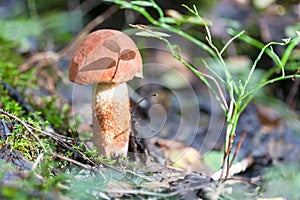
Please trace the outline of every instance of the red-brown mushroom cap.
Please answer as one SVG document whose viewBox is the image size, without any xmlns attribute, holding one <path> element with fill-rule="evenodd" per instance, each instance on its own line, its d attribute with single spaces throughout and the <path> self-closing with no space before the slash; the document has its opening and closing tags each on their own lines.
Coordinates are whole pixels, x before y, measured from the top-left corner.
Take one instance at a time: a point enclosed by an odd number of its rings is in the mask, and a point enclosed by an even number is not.
<svg viewBox="0 0 300 200">
<path fill-rule="evenodd" d="M 90 33 L 79 45 L 72 56 L 69 67 L 69 77 L 71 81 L 81 85 L 91 83 L 122 83 L 131 80 L 134 76 L 138 77 L 142 77 L 142 60 L 138 49 L 130 37 L 120 31 L 107 29 L 103 29 Z"/>
</svg>

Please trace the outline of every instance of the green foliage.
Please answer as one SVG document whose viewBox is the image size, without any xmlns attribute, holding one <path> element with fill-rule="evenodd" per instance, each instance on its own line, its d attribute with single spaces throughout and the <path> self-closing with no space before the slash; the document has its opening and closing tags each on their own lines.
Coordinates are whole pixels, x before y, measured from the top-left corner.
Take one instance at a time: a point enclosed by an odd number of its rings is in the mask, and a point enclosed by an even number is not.
<svg viewBox="0 0 300 200">
<path fill-rule="evenodd" d="M 27 88 L 37 88 L 36 83 L 36 77 L 32 74 L 36 73 L 34 69 L 28 71 L 30 72 L 26 73 L 20 73 L 20 72 L 14 63 L 8 62 L 1 62 L 0 60 L 0 67 L 1 65 L 0 72 L 0 77 L 1 81 L 8 83 L 10 83 L 12 86 L 17 88 L 21 90 L 19 91 L 23 91 Z"/>
<path fill-rule="evenodd" d="M 0 50 L 1 54 L 0 61 L 0 81 L 8 83 L 12 86 L 19 89 L 20 91 L 24 91 L 27 88 L 37 88 L 36 81 L 36 76 L 32 75 L 35 73 L 35 69 L 33 68 L 29 70 L 25 73 L 21 73 L 18 68 L 19 65 L 23 62 L 23 58 L 15 51 L 16 47 L 16 44 L 8 41 L 0 39 Z"/>
<path fill-rule="evenodd" d="M 79 143 L 73 146 L 74 150 L 82 151 L 84 154 L 86 156 L 91 159 L 95 159 L 98 155 L 98 152 L 96 147 L 95 147 L 91 149 L 86 148 L 86 146 L 84 142 L 79 142 Z"/>
<path fill-rule="evenodd" d="M 53 126 L 53 128 L 57 130 L 57 131 L 66 135 L 68 135 L 68 132 L 76 133 L 76 126 L 80 125 L 80 120 L 79 118 L 75 119 L 77 120 L 75 124 L 73 125 L 70 124 L 73 119 L 72 115 L 70 115 L 71 109 L 68 103 L 64 102 L 60 99 L 60 97 L 53 96 L 49 98 L 48 97 L 42 98 L 42 103 L 43 104 L 38 107 L 35 108 L 40 111 L 45 119 Z M 77 135 L 72 135 L 75 136 Z"/>
<path fill-rule="evenodd" d="M 10 63 L 16 65 L 18 65 L 22 63 L 23 59 L 21 56 L 14 51 L 16 47 L 16 44 L 7 40 L 1 39 L 0 40 L 0 50 L 1 54 L 0 61 L 3 62 Z"/>
<path fill-rule="evenodd" d="M 54 36 L 53 38 L 54 42 L 58 45 L 64 44 L 70 40 L 72 36 L 71 32 L 75 29 L 80 27 L 82 25 L 79 22 L 82 17 L 78 11 L 71 12 L 58 10 L 58 5 L 52 9 L 48 9 L 52 6 L 52 2 L 41 6 L 43 6 L 42 12 L 38 12 L 35 1 L 27 0 L 28 11 L 25 6 L 19 7 L 20 10 L 18 14 L 15 14 L 14 18 L 8 18 L 0 19 L 0 38 L 5 40 L 12 41 L 18 45 L 18 49 L 22 51 L 26 51 L 29 49 L 33 42 L 38 42 L 38 44 L 41 48 L 49 42 L 49 37 Z M 65 2 L 53 2 L 53 4 L 60 4 L 60 6 L 64 6 Z"/>
<path fill-rule="evenodd" d="M 113 171 L 109 172 L 107 171 L 106 170 L 105 175 L 102 176 L 98 174 L 93 177 L 91 176 L 87 176 L 77 177 L 79 178 L 75 179 L 71 185 L 71 189 L 69 193 L 68 192 L 68 196 L 73 199 L 77 198 L 78 199 L 87 199 L 85 200 L 91 199 L 95 199 L 100 198 L 101 192 L 102 191 L 106 189 L 108 184 L 114 179 L 118 177 L 122 177 L 123 176 L 118 173 L 113 173 Z M 110 177 L 110 180 L 107 180 L 106 177 Z M 116 180 L 114 181 L 116 182 L 121 183 Z"/>
<path fill-rule="evenodd" d="M 226 43 L 221 48 L 215 45 L 214 41 L 210 32 L 209 23 L 205 22 L 198 12 L 196 6 L 190 7 L 183 5 L 196 20 L 202 23 L 206 31 L 205 41 L 200 40 L 181 29 L 177 26 L 173 26 L 169 21 L 161 20 L 165 18 L 163 11 L 154 0 L 144 1 L 139 1 L 139 5 L 122 0 L 108 0 L 119 5 L 123 8 L 131 9 L 136 11 L 143 15 L 152 25 L 177 34 L 188 40 L 207 52 L 211 58 L 203 58 L 201 63 L 196 63 L 195 66 L 186 61 L 181 55 L 180 47 L 176 45 L 171 44 L 167 38 L 162 33 L 158 33 L 143 25 L 132 25 L 143 32 L 138 35 L 157 38 L 166 43 L 173 57 L 182 63 L 202 80 L 217 100 L 225 115 L 227 124 L 226 132 L 225 153 L 224 159 L 229 161 L 230 156 L 230 152 L 233 142 L 238 121 L 241 114 L 249 103 L 255 96 L 258 90 L 274 82 L 289 79 L 299 78 L 300 75 L 294 72 L 288 75 L 286 71 L 286 66 L 293 50 L 300 41 L 300 36 L 283 40 L 283 42 L 271 42 L 265 45 L 246 35 L 244 31 L 234 33 L 233 37 Z M 260 51 L 249 70 L 244 76 L 236 76 L 225 61 L 224 56 L 228 46 L 238 39 L 240 39 L 255 47 Z M 260 77 L 255 76 L 257 71 L 256 67 L 264 54 L 267 54 L 275 63 L 273 67 L 266 72 Z M 158 12 L 159 20 L 154 19 L 142 5 L 147 3 L 148 8 L 152 3 L 152 7 Z M 275 53 L 272 46 L 287 46 L 281 57 Z M 229 94 L 229 104 L 226 103 L 225 94 Z M 206 71 L 200 71 L 199 65 L 203 65 Z M 221 90 L 224 86 L 225 91 Z"/>
<path fill-rule="evenodd" d="M 100 174 L 92 174 L 94 175 L 87 174 L 77 175 L 75 179 L 74 177 L 71 184 L 71 190 L 67 194 L 70 198 L 83 199 L 96 199 L 105 198 L 107 190 L 132 190 L 132 188 L 140 188 L 139 185 L 146 182 L 150 182 L 141 175 L 131 173 L 127 173 L 107 168 L 104 168 Z M 125 195 L 130 199 L 136 199 L 135 195 Z M 113 199 L 115 194 L 111 194 L 108 196 L 112 196 Z M 141 197 L 141 194 L 136 196 Z M 151 187 L 149 190 L 151 191 Z"/>
<path fill-rule="evenodd" d="M 44 177 L 45 179 L 38 179 L 34 171 L 24 173 L 22 178 L 17 178 L 13 176 L 9 177 L 11 179 L 7 185 L 8 181 L 4 182 L 5 175 L 6 177 L 8 173 L 15 174 L 20 173 L 16 167 L 10 164 L 0 161 L 1 167 L 0 182 L 1 186 L 0 197 L 1 199 L 20 200 L 44 199 L 46 196 L 48 200 L 49 199 L 58 199 L 61 195 L 56 188 L 70 177 L 66 174 L 62 174 L 50 177 Z"/>
<path fill-rule="evenodd" d="M 2 109 L 7 111 L 15 115 L 20 115 L 24 114 L 24 111 L 22 107 L 15 101 L 11 99 L 8 95 L 6 90 L 4 90 L 0 85 L 0 90 L 2 94 L 0 97 L 0 104 Z"/>
<path fill-rule="evenodd" d="M 0 50 L 1 54 L 0 61 L 0 109 L 13 115 L 34 128 L 41 131 L 46 130 L 47 127 L 54 127 L 61 133 L 67 134 L 69 132 L 76 133 L 76 126 L 80 124 L 78 118 L 76 122 L 71 125 L 73 120 L 70 116 L 70 108 L 67 102 L 61 103 L 62 101 L 61 97 L 45 98 L 42 106 L 37 106 L 33 100 L 25 97 L 25 92 L 29 89 L 39 89 L 37 82 L 37 69 L 33 67 L 23 72 L 20 72 L 18 66 L 23 62 L 23 58 L 16 52 L 16 43 L 10 42 L 0 39 Z M 29 161 L 34 162 L 37 157 L 46 150 L 49 152 L 56 152 L 58 144 L 50 137 L 45 137 L 45 135 L 37 131 L 30 132 L 26 127 L 18 121 L 5 115 L 0 114 L 0 118 L 9 123 L 13 126 L 12 133 L 8 136 L 6 140 L 1 140 L 1 145 L 9 147 L 11 151 L 21 152 Z M 36 111 L 35 113 L 27 113 L 22 105 L 15 100 L 4 86 L 4 84 L 9 84 L 14 89 L 20 92 L 20 98 L 24 98 L 24 100 L 28 100 L 31 105 Z M 72 137 L 77 137 L 77 135 L 73 133 Z"/>
<path fill-rule="evenodd" d="M 24 96 L 25 91 L 29 89 L 39 89 L 37 82 L 37 69 L 33 67 L 23 72 L 20 72 L 18 66 L 23 62 L 23 58 L 16 52 L 16 45 L 17 44 L 0 39 L 0 50 L 1 54 L 0 61 L 0 94 L 1 92 L 0 101 L 0 108 L 12 114 L 21 118 L 25 122 L 41 130 L 48 126 L 52 126 L 61 133 L 68 134 L 67 132 L 70 131 L 74 133 L 72 137 L 76 137 L 76 126 L 80 124 L 80 120 L 76 118 L 76 123 L 71 124 L 73 119 L 70 114 L 70 107 L 67 102 L 61 103 L 61 97 L 43 98 L 43 102 L 42 106 L 36 106 L 34 101 L 29 98 L 32 107 L 38 112 L 34 113 L 29 113 L 27 116 L 23 107 L 11 97 L 9 93 L 2 84 L 7 83 L 19 92 Z M 8 144 L 12 144 L 12 148 L 24 153 L 31 160 L 35 159 L 39 151 L 35 151 L 40 148 L 40 147 L 34 138 L 30 137 L 22 125 L 16 123 L 13 134 L 9 138 Z M 45 146 L 51 147 L 55 148 L 53 144 Z M 9 122 L 14 120 L 6 118 Z M 47 144 L 47 140 L 43 142 Z"/>
<path fill-rule="evenodd" d="M 31 37 L 35 37 L 39 36 L 42 32 L 41 28 L 38 22 L 38 21 L 32 19 L 30 20 L 22 18 L 21 18 L 17 20 L 1 20 L 0 23 L 0 33 L 2 38 L 7 40 L 20 41 L 30 36 Z"/>
<path fill-rule="evenodd" d="M 142 172 L 142 167 L 131 162 L 127 159 L 114 159 L 101 157 L 94 162 L 117 167 L 122 169 L 106 168 L 100 168 L 100 173 L 90 170 L 84 170 L 63 159 L 55 159 L 54 154 L 58 152 L 69 158 L 76 158 L 79 151 L 88 158 L 95 159 L 97 153 L 95 149 L 90 150 L 86 148 L 83 142 L 68 143 L 68 148 L 64 149 L 51 137 L 36 130 L 44 130 L 49 126 L 53 127 L 56 131 L 65 135 L 72 133 L 73 140 L 77 138 L 76 131 L 80 119 L 72 125 L 70 115 L 70 108 L 67 102 L 61 101 L 60 97 L 43 98 L 41 104 L 37 106 L 30 102 L 38 112 L 27 114 L 22 106 L 10 97 L 7 91 L 0 84 L 0 108 L 18 117 L 25 123 L 37 129 L 31 132 L 19 122 L 4 115 L 0 115 L 0 118 L 13 123 L 13 131 L 5 141 L 1 141 L 2 146 L 9 145 L 11 151 L 21 152 L 25 157 L 33 163 L 40 159 L 35 169 L 25 174 L 23 179 L 19 179 L 7 185 L 2 182 L 5 173 L 16 169 L 0 162 L 0 183 L 1 187 L 0 198 L 7 199 L 60 199 L 62 192 L 71 198 L 80 199 L 105 198 L 107 189 L 115 188 L 122 189 L 141 188 L 141 184 L 150 181 L 141 175 L 133 173 L 123 172 L 129 168 L 137 168 Z M 209 29 L 210 22 L 199 15 L 197 9 L 185 6 L 191 15 L 181 15 L 176 19 L 165 16 L 163 11 L 153 0 L 147 1 L 130 1 L 114 0 L 124 8 L 129 8 L 140 12 L 154 25 L 180 35 L 207 51 L 211 58 L 202 60 L 194 66 L 183 59 L 179 47 L 170 43 L 167 39 L 169 35 L 163 32 L 153 31 L 145 26 L 134 26 L 142 30 L 138 34 L 142 36 L 155 37 L 166 43 L 174 57 L 185 65 L 198 76 L 209 88 L 219 102 L 227 118 L 227 138 L 234 133 L 240 114 L 247 105 L 254 97 L 257 90 L 275 81 L 298 77 L 294 72 L 297 68 L 297 64 L 291 65 L 290 58 L 295 47 L 299 42 L 299 37 L 283 42 L 273 42 L 266 45 L 259 42 L 248 36 L 243 32 L 229 32 L 234 36 L 221 48 L 215 44 L 210 34 Z M 55 34 L 55 40 L 61 42 L 69 40 L 69 35 L 71 20 L 68 12 L 48 12 L 40 17 L 35 7 L 35 1 L 29 0 L 30 18 L 24 17 L 13 20 L 0 20 L 0 37 L 6 39 L 0 39 L 0 80 L 11 85 L 23 94 L 27 88 L 38 89 L 36 71 L 35 67 L 20 74 L 18 67 L 23 61 L 22 57 L 15 53 L 16 44 L 22 44 L 21 49 L 25 48 L 29 38 L 36 37 L 40 42 L 47 38 L 45 33 Z M 228 46 L 236 39 L 243 41 L 259 49 L 260 53 L 250 68 L 240 76 L 236 76 L 224 59 L 224 55 Z M 257 78 L 257 63 L 265 52 L 275 62 L 274 67 Z M 180 29 L 186 23 L 203 26 L 206 30 L 206 40 L 204 41 Z M 206 162 L 216 167 L 216 160 L 220 166 L 222 155 L 213 153 L 206 157 Z M 271 48 L 275 45 L 288 45 L 282 57 L 278 56 Z M 230 105 L 224 101 L 224 92 L 218 88 L 222 83 L 230 95 Z M 159 19 L 155 20 L 143 7 L 151 7 L 158 12 Z M 200 65 L 205 66 L 208 73 L 199 72 Z M 289 178 L 297 177 L 289 174 Z M 270 78 L 277 74 L 277 78 Z M 4 40 L 15 41 L 8 42 Z"/>
<path fill-rule="evenodd" d="M 270 198 L 281 197 L 285 199 L 298 199 L 300 198 L 299 187 L 298 187 L 300 183 L 300 173 L 299 175 L 300 166 L 299 164 L 295 164 L 289 163 L 291 164 L 281 164 L 277 166 L 269 167 L 265 169 L 262 177 L 263 181 L 262 182 L 262 186 L 260 190 L 261 194 L 259 195 L 263 198 Z"/>
<path fill-rule="evenodd" d="M 125 166 L 126 164 L 127 162 L 128 164 L 128 159 L 126 158 L 121 158 L 123 157 L 117 158 L 111 158 L 103 156 L 100 156 L 97 158 L 98 162 L 107 164 L 108 165 L 112 165 Z"/>
<path fill-rule="evenodd" d="M 1 141 L 3 146 L 9 147 L 11 151 L 14 151 L 22 153 L 29 161 L 34 161 L 41 152 L 43 152 L 43 149 L 41 145 L 34 136 L 33 133 L 28 131 L 23 125 L 19 123 L 15 123 L 15 120 L 8 118 L 4 121 L 11 122 L 13 126 L 12 132 L 8 135 L 8 136 L 6 140 Z M 46 122 L 42 121 L 39 115 L 40 113 L 36 112 L 20 119 L 21 120 L 25 123 L 29 124 L 37 128 L 38 129 L 43 129 L 49 124 Z M 49 146 L 48 150 L 53 150 L 53 144 L 51 148 Z M 44 140 L 41 141 L 46 143 L 47 139 Z M 0 117 L 2 117 L 1 114 Z"/>
<path fill-rule="evenodd" d="M 88 162 L 86 157 L 94 160 L 97 154 L 96 149 L 89 150 L 82 142 L 78 141 L 76 127 L 80 124 L 78 118 L 74 123 L 70 113 L 71 108 L 67 102 L 62 100 L 60 96 L 42 98 L 38 106 L 35 101 L 35 98 L 30 98 L 27 91 L 39 90 L 37 69 L 33 67 L 21 73 L 18 66 L 23 63 L 23 59 L 16 51 L 26 47 L 26 41 L 32 37 L 40 39 L 44 37 L 43 33 L 50 32 L 60 36 L 65 35 L 68 30 L 70 22 L 69 13 L 49 13 L 41 18 L 34 11 L 30 18 L 23 17 L 13 20 L 0 20 L 0 50 L 1 54 L 0 61 L 0 110 L 15 116 L 16 118 L 10 117 L 4 114 L 0 114 L 0 118 L 13 127 L 11 132 L 6 139 L 1 139 L 0 143 L 2 148 L 22 155 L 22 158 L 36 167 L 29 171 L 24 171 L 16 168 L 9 164 L 5 165 L 1 162 L 0 165 L 0 182 L 1 188 L 0 195 L 0 199 L 62 199 L 62 192 L 77 199 L 87 199 L 94 196 L 94 192 L 98 192 L 107 189 L 112 184 L 118 185 L 120 182 L 126 184 L 129 180 L 136 187 L 146 180 L 136 175 L 122 173 L 122 170 L 128 167 L 134 167 L 136 163 L 132 163 L 125 159 L 114 160 L 116 159 L 100 158 L 94 162 L 115 166 L 122 169 L 115 170 L 112 168 L 100 173 L 92 172 L 86 169 L 83 173 L 91 173 L 81 179 L 78 177 L 83 169 L 78 167 L 78 171 L 74 170 L 76 161 Z M 12 98 L 11 94 L 3 86 L 4 82 L 8 84 L 18 91 L 36 112 L 34 113 L 27 113 L 23 106 Z M 7 180 L 7 185 L 2 178 L 13 169 L 19 173 L 25 173 L 20 178 L 17 174 L 16 180 Z M 63 136 L 60 142 L 50 136 L 53 133 L 44 132 L 50 128 L 54 128 L 57 133 L 61 133 L 73 137 L 71 138 Z M 63 157 L 55 157 L 55 155 L 60 155 Z M 69 160 L 74 159 L 74 163 Z M 97 198 L 102 197 L 98 195 Z"/>
</svg>

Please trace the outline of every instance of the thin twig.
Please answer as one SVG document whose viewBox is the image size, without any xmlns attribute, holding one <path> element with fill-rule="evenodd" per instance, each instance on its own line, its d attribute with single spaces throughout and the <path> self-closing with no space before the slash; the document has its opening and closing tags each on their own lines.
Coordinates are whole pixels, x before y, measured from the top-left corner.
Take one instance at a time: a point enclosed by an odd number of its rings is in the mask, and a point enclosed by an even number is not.
<svg viewBox="0 0 300 200">
<path fill-rule="evenodd" d="M 43 134 L 50 137 L 56 141 L 64 142 L 65 141 L 73 141 L 73 138 L 68 137 L 63 135 L 61 135 L 55 132 L 49 132 L 41 130 L 31 125 L 27 124 L 28 126 L 29 127 L 35 131 Z"/>
<path fill-rule="evenodd" d="M 233 142 L 235 137 L 235 133 L 234 135 L 230 135 L 229 140 L 227 157 L 226 163 L 227 161 L 226 166 L 226 174 L 224 180 L 226 180 L 228 178 L 230 169 L 230 158 Z"/>
<path fill-rule="evenodd" d="M 232 146 L 233 141 L 233 137 L 235 136 L 231 135 L 230 135 L 228 144 L 227 148 L 226 148 L 224 153 L 222 166 L 221 173 L 219 178 L 219 182 L 222 182 L 220 181 L 224 179 L 223 178 L 224 172 L 226 172 L 224 180 L 228 177 L 229 171 L 229 159 Z"/>
<path fill-rule="evenodd" d="M 234 175 L 242 172 L 246 170 L 254 161 L 254 159 L 250 156 L 248 156 L 248 157 L 242 160 L 237 163 L 232 165 L 230 172 L 227 178 L 223 182 L 227 180 Z M 217 171 L 210 177 L 214 180 L 219 180 L 221 176 L 222 172 L 222 169 L 221 169 Z"/>
<path fill-rule="evenodd" d="M 52 138 L 56 141 L 62 142 L 65 144 L 61 139 L 66 139 L 67 137 L 59 135 L 53 133 L 49 133 L 45 131 L 41 130 L 38 129 L 30 125 L 23 121 L 19 118 L 7 112 L 0 109 L 0 113 L 1 113 L 11 118 L 12 118 L 22 124 L 26 129 L 39 143 L 43 149 L 45 153 L 47 152 L 46 148 L 36 135 L 34 134 L 32 130 L 42 133 Z M 83 158 L 87 160 L 91 163 L 96 166 L 96 164 L 82 153 L 82 152 L 76 150 L 76 153 L 79 153 Z M 35 162 L 39 162 L 38 160 Z"/>
<path fill-rule="evenodd" d="M 203 72 L 201 72 L 198 70 L 203 76 L 212 80 L 215 84 L 220 95 L 220 97 L 222 101 L 224 106 L 225 106 L 226 110 L 230 109 L 229 108 L 224 94 L 222 90 L 221 89 L 220 85 L 219 84 L 214 77 L 211 76 Z"/>
<path fill-rule="evenodd" d="M 27 126 L 29 127 L 36 131 L 46 135 L 50 137 L 60 144 L 62 144 L 67 148 L 76 153 L 82 156 L 82 158 L 86 160 L 92 164 L 93 166 L 97 166 L 97 164 L 80 151 L 73 148 L 72 147 L 70 144 L 65 142 L 66 140 L 70 140 L 73 141 L 73 139 L 62 135 L 60 135 L 56 133 L 49 133 L 45 131 L 41 130 L 38 129 L 30 125 Z M 111 168 L 113 170 L 121 173 L 124 174 L 124 173 L 119 170 L 118 169 L 114 167 L 109 165 L 102 162 L 101 163 L 102 165 L 106 167 Z"/>
<path fill-rule="evenodd" d="M 39 154 L 32 167 L 31 170 L 35 170 L 38 165 L 41 161 L 44 156 L 44 154 L 42 153 L 40 154 Z"/>
<path fill-rule="evenodd" d="M 141 175 L 130 170 L 124 170 L 125 173 L 129 173 L 133 175 L 148 181 L 151 182 L 149 181 L 154 181 L 152 179 L 144 175 Z"/>
<path fill-rule="evenodd" d="M 131 111 L 131 116 L 133 114 L 139 105 L 139 104 L 145 100 L 150 98 L 151 97 L 155 97 L 159 95 L 156 93 L 155 93 L 142 97 L 138 102 L 137 101 L 135 106 Z"/>
<path fill-rule="evenodd" d="M 244 133 L 242 134 L 240 139 L 238 143 L 237 142 L 236 150 L 235 148 L 234 154 L 229 165 L 229 167 L 230 169 L 236 157 L 237 153 L 239 150 L 241 146 L 241 145 L 243 142 L 246 136 L 246 132 L 242 132 Z"/>
<path fill-rule="evenodd" d="M 51 51 L 48 51 L 44 52 L 38 53 L 34 55 L 29 58 L 23 63 L 19 66 L 19 71 L 22 72 L 28 70 L 31 66 L 32 64 L 40 62 L 39 67 L 50 65 L 58 61 L 60 57 L 56 52 Z"/>
<path fill-rule="evenodd" d="M 142 190 L 129 190 L 125 189 L 127 190 L 106 190 L 102 192 L 113 193 L 130 194 L 140 195 L 144 195 L 160 197 L 165 197 L 163 198 L 174 196 L 180 193 L 178 192 L 180 191 L 176 191 L 168 193 L 159 193 L 153 192 Z"/>
<path fill-rule="evenodd" d="M 19 66 L 19 69 L 21 72 L 30 69 L 32 65 L 36 63 L 39 67 L 39 68 L 51 65 L 55 65 L 58 61 L 59 60 L 68 56 L 75 46 L 77 46 L 80 41 L 90 32 L 97 26 L 103 22 L 111 16 L 118 10 L 118 6 L 117 5 L 113 5 L 106 11 L 98 16 L 86 25 L 63 49 L 58 52 L 50 51 L 43 52 L 36 54 L 32 56 Z M 54 69 L 57 73 L 60 78 L 65 82 L 66 82 L 66 77 L 60 71 L 57 67 L 54 67 Z"/>
<path fill-rule="evenodd" d="M 19 103 L 24 109 L 27 113 L 33 113 L 34 111 L 34 110 L 30 104 L 23 98 L 20 92 L 19 92 L 13 87 L 9 84 L 5 82 L 1 82 L 0 80 L 0 83 L 4 88 L 5 89 L 7 90 L 10 97 L 11 97 Z"/>
<path fill-rule="evenodd" d="M 87 169 L 89 169 L 90 171 L 91 167 L 90 165 L 86 165 L 73 159 L 66 157 L 65 156 L 54 153 L 52 153 L 53 156 L 59 158 L 63 160 L 65 160 L 69 162 L 84 168 Z"/>
<path fill-rule="evenodd" d="M 33 127 L 32 128 L 38 132 L 39 132 L 54 139 L 54 140 L 60 144 L 62 144 L 67 148 L 75 152 L 76 153 L 80 154 L 82 157 L 84 159 L 91 163 L 92 165 L 97 166 L 97 164 L 90 159 L 84 154 L 78 150 L 73 149 L 71 145 L 70 144 L 65 142 L 66 140 L 70 140 L 73 141 L 72 138 L 67 137 L 65 136 L 59 135 L 55 133 L 49 133 L 45 131 L 37 129 Z"/>
<path fill-rule="evenodd" d="M 90 32 L 97 26 L 103 22 L 115 13 L 120 8 L 116 5 L 113 5 L 106 11 L 100 15 L 95 18 L 90 22 L 75 36 L 71 42 L 62 49 L 58 54 L 62 57 L 68 56 L 74 47 L 77 46 L 80 41 Z"/>
<path fill-rule="evenodd" d="M 171 192 L 165 193 L 158 193 L 149 191 L 141 190 L 106 190 L 103 192 L 112 193 L 130 194 L 141 195 L 145 195 L 152 196 L 161 197 L 165 198 L 177 195 L 183 193 L 198 190 L 207 187 L 211 187 L 207 184 L 197 184 L 199 185 L 184 188 L 176 190 Z M 215 181 L 212 181 L 208 183 L 212 183 Z"/>
<path fill-rule="evenodd" d="M 1 109 L 0 108 L 0 113 L 1 113 L 11 118 L 12 118 L 22 124 L 26 129 L 35 139 L 40 145 L 43 148 L 44 152 L 47 152 L 47 150 L 43 144 L 38 137 L 34 134 L 32 130 L 27 124 L 28 123 L 26 123 L 16 116 L 9 113 Z"/>
<path fill-rule="evenodd" d="M 295 103 L 296 97 L 298 93 L 300 84 L 300 79 L 295 79 L 293 83 L 289 93 L 286 99 L 287 104 L 288 104 L 291 109 L 295 109 Z"/>
</svg>

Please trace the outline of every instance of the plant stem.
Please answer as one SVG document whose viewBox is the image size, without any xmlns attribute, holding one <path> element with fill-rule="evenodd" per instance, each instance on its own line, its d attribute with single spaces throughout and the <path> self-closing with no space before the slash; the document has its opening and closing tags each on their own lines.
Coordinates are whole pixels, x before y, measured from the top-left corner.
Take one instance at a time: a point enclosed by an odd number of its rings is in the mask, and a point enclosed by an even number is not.
<svg viewBox="0 0 300 200">
<path fill-rule="evenodd" d="M 164 14 L 162 10 L 154 0 L 150 0 L 151 4 L 146 4 L 158 12 L 159 18 L 158 20 L 154 19 L 144 8 L 130 3 L 124 0 L 109 0 L 118 4 L 122 7 L 131 9 L 136 11 L 143 15 L 152 25 L 169 31 L 181 36 L 206 51 L 212 58 L 217 67 L 210 67 L 206 61 L 202 59 L 204 66 L 210 73 L 205 73 L 199 70 L 189 63 L 184 60 L 181 56 L 180 49 L 171 44 L 167 39 L 160 35 L 156 35 L 154 31 L 146 30 L 153 37 L 155 37 L 165 42 L 172 53 L 172 56 L 183 64 L 201 79 L 212 93 L 226 115 L 226 123 L 227 123 L 222 171 L 220 179 L 223 179 L 223 172 L 226 170 L 225 180 L 229 174 L 229 169 L 232 164 L 230 161 L 230 156 L 233 143 L 238 122 L 241 114 L 253 98 L 256 92 L 263 87 L 276 81 L 282 81 L 280 80 L 300 78 L 300 74 L 286 75 L 285 70 L 285 66 L 293 50 L 300 43 L 300 36 L 297 37 L 291 40 L 282 40 L 285 42 L 271 42 L 266 45 L 244 34 L 244 31 L 238 33 L 233 30 L 227 31 L 234 36 L 219 50 L 215 45 L 212 38 L 208 24 L 204 23 L 204 27 L 206 32 L 206 41 L 203 42 L 180 29 L 164 22 Z M 249 73 L 245 79 L 236 81 L 236 78 L 229 68 L 223 57 L 223 55 L 229 45 L 238 38 L 260 50 L 259 54 L 252 65 Z M 267 54 L 275 63 L 274 67 L 267 71 L 259 83 L 254 83 L 254 85 L 250 87 L 249 86 L 252 82 L 255 71 L 258 63 L 261 59 L 263 54 Z M 281 58 L 273 51 L 272 45 L 279 45 L 283 46 L 288 44 L 288 45 Z M 196 6 L 190 7 L 183 5 L 189 12 L 197 17 L 201 21 L 203 20 L 198 13 Z M 220 83 L 224 85 L 228 92 L 230 101 L 228 107 L 223 91 L 221 90 Z M 281 76 L 276 78 L 269 79 L 275 73 L 278 68 L 281 70 Z M 208 79 L 212 80 L 217 87 L 212 87 L 212 83 Z"/>
<path fill-rule="evenodd" d="M 211 56 L 216 57 L 217 57 L 216 53 L 206 44 L 197 39 L 198 38 L 193 37 L 190 35 L 181 30 L 178 30 L 178 28 L 176 28 L 165 23 L 155 20 L 144 8 L 134 5 L 130 4 L 130 2 L 128 2 L 120 0 L 116 0 L 112 2 L 114 2 L 125 8 L 128 8 L 136 11 L 143 15 L 150 23 L 158 27 L 163 28 L 179 35 L 192 42 L 198 46 L 202 48 L 208 52 Z M 154 2 L 153 7 L 159 12 L 159 15 L 162 15 L 160 11 L 161 10 L 157 10 L 158 6 L 154 1 L 151 1 L 153 4 Z"/>
</svg>

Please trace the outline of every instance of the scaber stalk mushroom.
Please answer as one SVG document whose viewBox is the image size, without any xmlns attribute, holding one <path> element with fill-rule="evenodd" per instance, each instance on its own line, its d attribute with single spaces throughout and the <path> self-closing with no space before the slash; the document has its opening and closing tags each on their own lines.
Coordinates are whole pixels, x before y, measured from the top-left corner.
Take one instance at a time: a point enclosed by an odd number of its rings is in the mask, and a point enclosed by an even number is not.
<svg viewBox="0 0 300 200">
<path fill-rule="evenodd" d="M 129 136 L 131 129 L 131 118 L 129 98 L 126 82 L 136 77 L 142 77 L 142 60 L 138 49 L 130 37 L 120 31 L 107 29 L 103 29 L 90 33 L 78 46 L 71 59 L 69 67 L 69 77 L 71 81 L 80 85 L 93 83 L 93 126 L 94 144 L 97 148 L 100 155 L 109 157 L 126 156 L 128 149 Z"/>
</svg>

